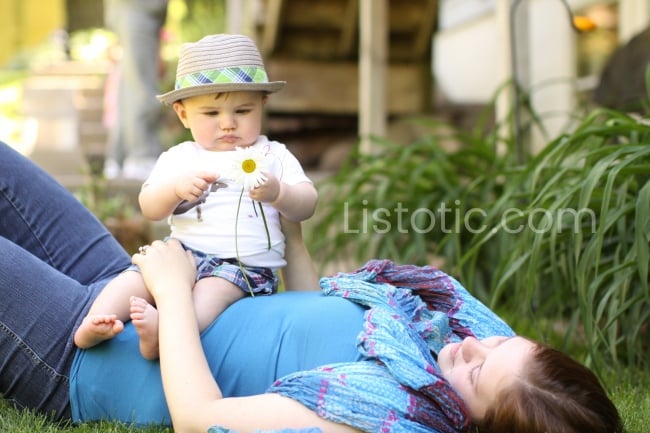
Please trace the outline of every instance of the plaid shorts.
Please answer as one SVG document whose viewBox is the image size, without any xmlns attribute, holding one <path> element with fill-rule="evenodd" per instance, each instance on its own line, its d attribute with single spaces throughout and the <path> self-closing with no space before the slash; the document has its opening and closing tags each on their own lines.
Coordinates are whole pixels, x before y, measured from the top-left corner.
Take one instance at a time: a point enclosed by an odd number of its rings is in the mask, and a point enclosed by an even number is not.
<svg viewBox="0 0 650 433">
<path fill-rule="evenodd" d="M 197 272 L 196 281 L 209 277 L 220 277 L 236 285 L 247 294 L 255 294 L 270 295 L 277 292 L 279 280 L 277 274 L 269 268 L 241 266 L 236 258 L 230 258 L 222 259 L 214 255 L 208 254 L 188 247 L 184 245 L 185 250 L 191 251 L 195 259 L 197 266 Z M 140 271 L 136 265 L 131 265 L 126 271 Z M 242 268 L 246 273 L 242 273 Z"/>
<path fill-rule="evenodd" d="M 269 268 L 261 267 L 251 267 L 240 265 L 236 258 L 229 258 L 223 259 L 213 255 L 204 253 L 184 246 L 185 249 L 191 251 L 195 258 L 197 265 L 197 281 L 203 278 L 212 277 L 220 277 L 234 284 L 239 287 L 246 293 L 270 295 L 277 292 L 278 284 L 278 275 Z M 245 270 L 245 274 L 241 271 Z"/>
</svg>

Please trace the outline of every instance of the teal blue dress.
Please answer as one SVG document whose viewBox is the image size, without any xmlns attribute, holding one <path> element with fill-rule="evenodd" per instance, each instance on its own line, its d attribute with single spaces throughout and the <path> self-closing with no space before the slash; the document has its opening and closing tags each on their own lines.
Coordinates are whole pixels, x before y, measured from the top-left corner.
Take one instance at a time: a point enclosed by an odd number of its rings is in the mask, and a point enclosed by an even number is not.
<svg viewBox="0 0 650 433">
<path fill-rule="evenodd" d="M 359 360 L 363 356 L 356 350 L 356 339 L 363 322 L 364 308 L 343 299 L 325 296 L 319 292 L 288 292 L 274 295 L 242 299 L 231 306 L 202 333 L 202 343 L 213 374 L 220 386 L 224 396 L 244 396 L 264 393 L 278 378 L 297 371 L 308 370 L 327 363 Z M 115 420 L 138 425 L 155 424 L 171 425 L 170 418 L 163 393 L 158 361 L 147 361 L 140 355 L 137 335 L 132 325 L 127 323 L 124 331 L 113 339 L 87 350 L 78 350 L 71 369 L 70 398 L 74 421 Z"/>
</svg>

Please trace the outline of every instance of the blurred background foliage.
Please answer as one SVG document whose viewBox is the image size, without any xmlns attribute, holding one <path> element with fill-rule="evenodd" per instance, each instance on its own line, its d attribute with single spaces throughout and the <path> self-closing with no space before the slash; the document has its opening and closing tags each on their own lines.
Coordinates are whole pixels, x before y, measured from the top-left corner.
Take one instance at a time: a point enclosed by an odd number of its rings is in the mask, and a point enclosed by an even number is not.
<svg viewBox="0 0 650 433">
<path fill-rule="evenodd" d="M 39 0 L 9 1 L 0 17 L 4 37 L 0 39 L 0 139 L 14 143 L 20 143 L 24 132 L 23 115 L 19 112 L 22 95 L 22 83 L 33 71 L 64 60 L 81 61 L 102 66 L 108 71 L 109 65 L 119 54 L 114 34 L 104 28 L 102 0 L 49 0 L 45 2 Z M 170 88 L 173 84 L 179 47 L 184 42 L 197 40 L 206 34 L 223 32 L 225 28 L 225 0 L 169 0 L 167 19 L 161 39 L 161 58 L 165 66 L 160 88 Z"/>
<path fill-rule="evenodd" d="M 104 28 L 103 0 L 49 0 L 45 2 L 38 0 L 22 0 L 3 3 L 3 13 L 0 17 L 4 36 L 0 42 L 0 63 L 3 69 L 13 69 L 24 66 L 26 62 L 35 62 L 34 56 L 47 50 L 53 55 L 54 47 L 65 51 L 65 44 L 78 36 Z M 224 17 L 225 0 L 169 0 L 169 6 L 166 27 L 169 33 L 168 42 L 174 42 L 195 40 L 204 35 L 221 31 L 225 28 Z M 102 56 L 101 42 L 97 41 L 95 45 L 88 47 L 94 53 L 88 52 L 81 57 L 71 51 L 72 59 L 79 60 L 88 56 Z"/>
</svg>

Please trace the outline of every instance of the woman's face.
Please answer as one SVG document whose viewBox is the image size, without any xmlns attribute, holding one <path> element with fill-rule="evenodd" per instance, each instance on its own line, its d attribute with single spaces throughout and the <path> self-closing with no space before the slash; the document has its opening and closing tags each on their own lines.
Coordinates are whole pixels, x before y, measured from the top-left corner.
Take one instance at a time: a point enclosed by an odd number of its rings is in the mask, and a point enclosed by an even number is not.
<svg viewBox="0 0 650 433">
<path fill-rule="evenodd" d="M 502 389 L 511 385 L 517 377 L 521 377 L 525 365 L 528 361 L 535 346 L 533 342 L 521 337 L 491 337 L 481 340 L 469 336 L 460 343 L 449 344 L 442 349 L 438 355 L 438 362 L 443 376 L 463 398 L 470 412 L 471 419 L 478 420 L 483 418 L 487 409 L 492 406 L 498 392 Z"/>
</svg>

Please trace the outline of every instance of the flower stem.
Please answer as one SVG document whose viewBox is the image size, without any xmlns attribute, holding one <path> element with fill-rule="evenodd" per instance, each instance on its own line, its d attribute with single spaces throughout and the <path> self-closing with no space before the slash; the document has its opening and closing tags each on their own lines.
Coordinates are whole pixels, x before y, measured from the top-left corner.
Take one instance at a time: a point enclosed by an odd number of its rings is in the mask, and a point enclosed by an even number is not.
<svg viewBox="0 0 650 433">
<path fill-rule="evenodd" d="M 238 226 L 241 203 L 244 191 L 243 186 L 240 194 L 236 213 L 235 230 L 235 245 L 237 260 L 240 270 L 247 284 L 250 293 L 253 298 L 254 296 L 252 286 L 249 281 L 245 270 L 241 262 L 239 253 L 238 242 Z M 266 221 L 265 226 L 266 228 Z M 268 235 L 268 228 L 267 233 Z"/>
<path fill-rule="evenodd" d="M 261 215 L 263 220 L 267 238 L 267 249 L 270 250 L 271 248 L 271 243 L 270 234 L 264 210 L 261 202 L 258 202 L 259 207 Z"/>
</svg>

